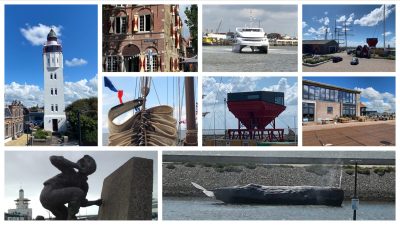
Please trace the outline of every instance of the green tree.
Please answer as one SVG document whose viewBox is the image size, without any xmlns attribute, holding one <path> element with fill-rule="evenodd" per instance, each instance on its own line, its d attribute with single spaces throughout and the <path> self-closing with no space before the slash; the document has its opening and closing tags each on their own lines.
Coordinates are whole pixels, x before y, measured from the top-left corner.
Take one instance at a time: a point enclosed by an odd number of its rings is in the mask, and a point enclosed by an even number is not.
<svg viewBox="0 0 400 225">
<path fill-rule="evenodd" d="M 98 102 L 97 97 L 92 97 L 94 98 L 82 99 L 78 100 L 69 105 L 65 110 L 67 116 L 68 124 L 67 135 L 74 139 L 79 140 L 79 131 L 78 116 L 78 112 L 80 112 L 81 135 L 82 145 L 89 146 L 97 146 L 98 122 Z"/>
<path fill-rule="evenodd" d="M 197 54 L 198 46 L 198 9 L 197 5 L 191 5 L 191 6 L 186 8 L 185 11 L 184 11 L 187 18 L 185 21 L 186 25 L 188 26 L 189 30 L 192 40 L 192 45 L 195 53 Z"/>
</svg>

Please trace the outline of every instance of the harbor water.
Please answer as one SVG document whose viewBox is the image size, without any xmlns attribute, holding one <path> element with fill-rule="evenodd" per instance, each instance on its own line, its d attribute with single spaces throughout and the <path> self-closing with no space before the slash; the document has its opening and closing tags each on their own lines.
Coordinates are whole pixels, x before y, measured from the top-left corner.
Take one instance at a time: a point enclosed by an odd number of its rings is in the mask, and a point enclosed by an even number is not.
<svg viewBox="0 0 400 225">
<path fill-rule="evenodd" d="M 298 46 L 270 46 L 268 54 L 260 53 L 256 52 L 252 53 L 249 47 L 243 49 L 243 53 L 234 53 L 231 46 L 202 46 L 203 56 L 203 71 L 206 72 L 296 72 L 297 70 Z"/>
<path fill-rule="evenodd" d="M 343 202 L 342 207 L 318 206 L 279 206 L 257 205 L 235 205 L 225 204 L 213 199 L 205 198 L 173 197 L 163 197 L 163 219 L 166 220 L 352 220 L 353 216 L 353 212 L 350 201 Z M 395 202 L 376 202 L 360 201 L 359 209 L 357 212 L 357 220 L 395 220 Z"/>
</svg>

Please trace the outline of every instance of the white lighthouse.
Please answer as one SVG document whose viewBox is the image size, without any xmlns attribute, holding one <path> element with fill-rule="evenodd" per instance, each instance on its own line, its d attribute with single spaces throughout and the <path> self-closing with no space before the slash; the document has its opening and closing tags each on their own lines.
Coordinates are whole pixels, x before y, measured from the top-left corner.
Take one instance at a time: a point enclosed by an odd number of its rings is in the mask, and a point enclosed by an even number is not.
<svg viewBox="0 0 400 225">
<path fill-rule="evenodd" d="M 66 118 L 65 111 L 64 92 L 63 69 L 63 60 L 62 47 L 60 43 L 58 43 L 56 34 L 52 28 L 47 36 L 47 41 L 44 45 L 43 50 L 43 57 L 44 79 L 44 129 L 47 131 L 58 132 L 62 132 L 66 130 Z"/>
<path fill-rule="evenodd" d="M 25 190 L 21 189 L 19 191 L 19 198 L 15 200 L 16 206 L 16 208 L 14 209 L 10 209 L 9 208 L 8 213 L 12 215 L 15 217 L 10 217 L 11 218 L 23 220 L 32 220 L 32 208 L 29 208 L 29 204 L 30 200 L 24 197 L 24 191 Z M 18 216 L 19 217 L 16 217 L 14 216 Z"/>
</svg>

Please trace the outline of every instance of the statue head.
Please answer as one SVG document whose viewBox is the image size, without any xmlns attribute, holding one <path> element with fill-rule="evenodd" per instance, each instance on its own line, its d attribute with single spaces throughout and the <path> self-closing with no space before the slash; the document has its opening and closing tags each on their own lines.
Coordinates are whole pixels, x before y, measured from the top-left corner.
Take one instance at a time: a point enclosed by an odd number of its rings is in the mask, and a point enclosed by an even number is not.
<svg viewBox="0 0 400 225">
<path fill-rule="evenodd" d="M 96 163 L 94 159 L 90 156 L 88 155 L 84 155 L 84 157 L 83 157 L 77 162 L 80 166 L 79 172 L 86 175 L 89 175 L 95 172 L 96 170 Z"/>
</svg>

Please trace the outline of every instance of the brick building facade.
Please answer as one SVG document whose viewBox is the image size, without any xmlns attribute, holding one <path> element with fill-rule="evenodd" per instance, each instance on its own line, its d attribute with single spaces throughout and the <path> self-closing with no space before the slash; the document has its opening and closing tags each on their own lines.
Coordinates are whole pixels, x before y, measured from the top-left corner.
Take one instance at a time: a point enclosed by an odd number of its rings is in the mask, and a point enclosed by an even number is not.
<svg viewBox="0 0 400 225">
<path fill-rule="evenodd" d="M 4 137 L 6 141 L 8 141 L 14 139 L 23 135 L 24 131 L 24 108 L 21 102 L 17 101 L 13 101 L 10 105 L 5 107 L 4 130 Z"/>
<path fill-rule="evenodd" d="M 183 22 L 179 15 L 179 5 L 103 5 L 102 25 L 103 41 L 102 65 L 105 72 L 176 72 L 180 71 L 179 62 L 183 60 L 185 51 L 181 51 L 182 43 L 182 32 Z"/>
<path fill-rule="evenodd" d="M 360 99 L 360 91 L 348 89 L 327 84 L 307 80 L 303 80 L 303 97 L 302 104 L 303 122 L 319 122 L 323 120 L 327 120 L 332 121 L 340 117 L 359 117 L 362 105 Z"/>
</svg>

